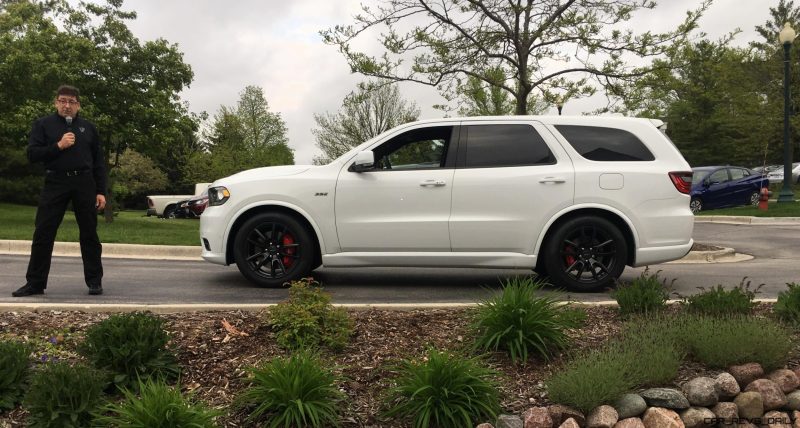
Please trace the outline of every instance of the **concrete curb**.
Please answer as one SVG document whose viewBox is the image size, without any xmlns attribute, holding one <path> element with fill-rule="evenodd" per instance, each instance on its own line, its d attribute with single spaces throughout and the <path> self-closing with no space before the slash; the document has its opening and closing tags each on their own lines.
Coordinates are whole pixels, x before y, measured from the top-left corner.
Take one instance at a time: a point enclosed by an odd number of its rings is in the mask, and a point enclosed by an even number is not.
<svg viewBox="0 0 800 428">
<path fill-rule="evenodd" d="M 702 223 L 715 223 L 738 224 L 765 225 L 800 225 L 800 217 L 764 217 L 742 216 L 695 216 L 695 222 Z"/>
<path fill-rule="evenodd" d="M 709 263 L 730 263 L 751 260 L 755 257 L 747 254 L 738 253 L 737 254 L 733 248 L 725 247 L 720 250 L 702 251 L 691 251 L 686 256 L 681 259 L 665 263 L 668 264 L 686 264 Z"/>
<path fill-rule="evenodd" d="M 157 245 L 123 244 L 103 243 L 103 258 L 128 258 L 162 260 L 192 260 L 197 261 L 201 260 L 201 246 L 179 246 Z M 31 241 L 19 240 L 0 240 L 0 254 L 25 255 L 30 255 Z M 56 242 L 54 248 L 53 255 L 75 257 L 80 256 L 80 245 L 76 242 Z"/>
</svg>

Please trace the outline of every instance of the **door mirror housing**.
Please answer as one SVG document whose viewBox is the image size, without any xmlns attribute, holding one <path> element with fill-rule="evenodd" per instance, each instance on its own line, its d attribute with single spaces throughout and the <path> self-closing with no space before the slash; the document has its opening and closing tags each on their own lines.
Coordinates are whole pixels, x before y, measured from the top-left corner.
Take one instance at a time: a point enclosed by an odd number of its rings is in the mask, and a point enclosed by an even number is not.
<svg viewBox="0 0 800 428">
<path fill-rule="evenodd" d="M 363 172 L 372 169 L 374 165 L 374 153 L 371 151 L 360 151 L 356 156 L 353 163 L 350 168 L 351 171 L 358 172 Z"/>
</svg>

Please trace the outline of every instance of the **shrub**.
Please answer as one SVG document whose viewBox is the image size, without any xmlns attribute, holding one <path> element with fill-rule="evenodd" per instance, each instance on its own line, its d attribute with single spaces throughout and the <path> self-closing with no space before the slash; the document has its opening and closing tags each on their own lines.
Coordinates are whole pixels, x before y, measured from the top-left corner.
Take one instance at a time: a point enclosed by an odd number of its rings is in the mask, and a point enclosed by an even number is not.
<svg viewBox="0 0 800 428">
<path fill-rule="evenodd" d="M 753 300 L 763 284 L 759 286 L 754 290 L 750 289 L 750 280 L 745 284 L 746 276 L 739 285 L 727 291 L 720 285 L 707 290 L 700 286 L 701 293 L 691 296 L 682 298 L 688 312 L 693 313 L 715 316 L 740 315 L 749 315 L 756 304 Z"/>
<path fill-rule="evenodd" d="M 41 428 L 47 427 L 58 428 L 66 428 L 90 426 L 94 413 L 101 404 L 101 394 L 107 383 L 103 374 L 95 369 L 81 365 L 71 366 L 65 363 L 47 363 L 32 376 L 31 384 L 24 401 L 24 407 L 29 411 L 28 422 L 30 427 Z"/>
<path fill-rule="evenodd" d="M 495 419 L 499 406 L 499 393 L 492 379 L 494 372 L 483 366 L 479 359 L 460 357 L 452 354 L 431 349 L 423 361 L 404 360 L 397 370 L 396 386 L 389 391 L 387 416 L 395 416 L 404 419 L 412 419 L 414 428 L 430 427 L 459 427 L 474 426 L 477 420 Z"/>
<path fill-rule="evenodd" d="M 666 302 L 669 296 L 669 291 L 666 285 L 666 279 L 660 280 L 659 276 L 660 270 L 651 275 L 647 267 L 644 272 L 630 283 L 618 283 L 617 287 L 612 293 L 612 297 L 617 301 L 621 315 L 644 314 L 659 311 L 666 307 Z"/>
<path fill-rule="evenodd" d="M 211 410 L 201 404 L 192 404 L 183 396 L 178 388 L 171 387 L 159 381 L 147 380 L 138 384 L 137 388 L 139 394 L 127 389 L 123 389 L 124 401 L 109 404 L 103 409 L 106 415 L 98 418 L 97 422 L 104 426 L 137 428 L 164 428 L 181 427 L 208 428 L 216 426 L 214 419 L 219 415 L 218 411 Z"/>
<path fill-rule="evenodd" d="M 175 379 L 180 372 L 175 355 L 168 345 L 170 338 L 163 327 L 163 320 L 145 313 L 115 314 L 107 319 L 87 329 L 85 341 L 79 346 L 79 350 L 95 367 L 109 371 L 113 376 L 113 382 L 119 388 L 137 388 L 139 380 L 146 380 L 152 377 L 158 379 Z"/>
<path fill-rule="evenodd" d="M 30 364 L 29 357 L 31 350 L 30 346 L 18 342 L 2 340 L 0 343 L 0 411 L 13 409 L 22 398 L 24 390 L 25 383 L 28 377 Z"/>
<path fill-rule="evenodd" d="M 505 350 L 514 362 L 527 361 L 531 353 L 547 359 L 556 351 L 567 346 L 569 339 L 566 333 L 567 329 L 579 327 L 585 316 L 585 312 L 562 305 L 552 296 L 537 297 L 536 292 L 540 290 L 545 282 L 529 277 L 508 279 L 501 292 L 480 303 L 472 322 L 472 328 L 476 336 L 475 347 L 484 350 Z"/>
<path fill-rule="evenodd" d="M 290 426 L 316 427 L 338 425 L 337 403 L 343 397 L 336 385 L 337 380 L 332 371 L 325 369 L 319 359 L 306 351 L 300 351 L 287 358 L 276 358 L 257 367 L 249 369 L 251 374 L 250 385 L 238 398 L 238 406 L 251 409 L 248 421 L 266 420 L 269 427 Z"/>
<path fill-rule="evenodd" d="M 324 292 L 316 281 L 308 278 L 298 281 L 292 282 L 289 292 L 289 299 L 273 307 L 268 313 L 268 322 L 277 334 L 277 343 L 282 347 L 289 349 L 324 346 L 337 350 L 342 348 L 346 345 L 353 330 L 353 323 L 344 309 L 340 308 L 334 308 L 330 303 L 331 298 L 329 294 Z"/>
<path fill-rule="evenodd" d="M 778 294 L 777 301 L 773 309 L 775 313 L 780 319 L 789 323 L 797 325 L 800 324 L 800 284 L 796 283 L 787 283 L 788 290 L 782 291 Z"/>
</svg>

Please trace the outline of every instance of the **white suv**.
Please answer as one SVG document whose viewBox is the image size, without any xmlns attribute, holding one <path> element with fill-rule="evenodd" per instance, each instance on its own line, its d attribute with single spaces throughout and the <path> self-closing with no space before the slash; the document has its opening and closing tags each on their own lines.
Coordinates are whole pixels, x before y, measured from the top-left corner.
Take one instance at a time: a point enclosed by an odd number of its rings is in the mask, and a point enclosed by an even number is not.
<svg viewBox="0 0 800 428">
<path fill-rule="evenodd" d="M 610 117 L 515 116 L 441 119 L 409 123 L 392 129 L 323 166 L 281 166 L 249 170 L 216 181 L 209 190 L 209 206 L 201 218 L 202 255 L 208 261 L 224 265 L 235 263 L 246 278 L 262 286 L 279 286 L 306 275 L 319 266 L 332 267 L 394 266 L 409 267 L 466 267 L 532 269 L 547 274 L 554 284 L 576 291 L 594 290 L 612 285 L 627 265 L 640 266 L 682 258 L 692 247 L 693 216 L 689 207 L 692 170 L 674 145 L 658 128 L 659 120 Z"/>
</svg>

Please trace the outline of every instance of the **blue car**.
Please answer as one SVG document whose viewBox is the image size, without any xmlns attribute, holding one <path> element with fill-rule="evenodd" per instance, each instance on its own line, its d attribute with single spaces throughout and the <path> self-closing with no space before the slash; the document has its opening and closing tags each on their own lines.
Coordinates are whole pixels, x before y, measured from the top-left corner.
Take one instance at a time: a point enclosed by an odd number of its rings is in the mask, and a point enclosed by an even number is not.
<svg viewBox="0 0 800 428">
<path fill-rule="evenodd" d="M 759 199 L 761 187 L 768 187 L 769 182 L 763 174 L 743 167 L 729 166 L 707 166 L 693 168 L 690 209 L 695 213 L 703 210 L 748 205 L 757 206 Z"/>
</svg>

